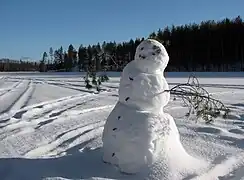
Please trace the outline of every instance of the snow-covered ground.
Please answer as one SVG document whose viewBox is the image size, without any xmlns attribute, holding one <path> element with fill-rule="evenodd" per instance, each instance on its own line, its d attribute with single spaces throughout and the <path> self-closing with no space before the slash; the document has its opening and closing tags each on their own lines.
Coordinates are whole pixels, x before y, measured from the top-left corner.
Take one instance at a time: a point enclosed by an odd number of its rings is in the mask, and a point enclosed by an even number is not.
<svg viewBox="0 0 244 180">
<path fill-rule="evenodd" d="M 0 73 L 0 180 L 29 180 L 52 179 L 114 179 L 137 180 L 143 179 L 142 175 L 130 175 L 122 174 L 114 167 L 102 162 L 101 137 L 105 121 L 118 99 L 119 73 L 113 73 L 109 82 L 103 85 L 108 90 L 97 94 L 85 89 L 82 77 L 79 73 L 51 73 L 47 74 L 35 73 Z M 232 111 L 227 119 L 218 118 L 212 126 L 199 122 L 190 121 L 186 119 L 185 114 L 187 110 L 179 99 L 170 102 L 166 107 L 166 111 L 174 117 L 181 136 L 182 144 L 189 154 L 212 162 L 210 167 L 198 174 L 189 174 L 182 179 L 187 180 L 213 180 L 217 179 L 226 180 L 244 180 L 244 75 L 239 73 L 223 73 L 222 79 L 218 73 L 199 73 L 201 85 L 207 89 L 212 95 L 226 104 Z M 187 76 L 180 78 L 180 73 L 166 73 L 166 79 L 171 87 L 179 83 L 187 83 Z M 161 169 L 152 169 L 152 180 L 156 179 L 156 174 L 162 173 Z"/>
</svg>

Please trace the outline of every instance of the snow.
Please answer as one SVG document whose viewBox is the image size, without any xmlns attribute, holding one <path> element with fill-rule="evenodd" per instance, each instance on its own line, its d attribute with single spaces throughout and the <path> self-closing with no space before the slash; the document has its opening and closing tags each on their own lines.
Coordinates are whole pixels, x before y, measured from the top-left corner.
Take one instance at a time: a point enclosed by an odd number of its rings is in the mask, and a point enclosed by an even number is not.
<svg viewBox="0 0 244 180">
<path fill-rule="evenodd" d="M 167 176 L 174 180 L 213 180 L 244 180 L 244 174 L 244 90 L 243 73 L 196 73 L 201 85 L 205 88 L 216 98 L 224 102 L 232 111 L 227 119 L 217 118 L 213 125 L 209 125 L 199 122 L 188 121 L 184 115 L 187 111 L 180 99 L 173 101 L 172 95 L 170 101 L 165 107 L 164 111 L 172 116 L 179 132 L 182 145 L 189 156 L 211 163 L 208 167 L 195 171 L 194 167 L 198 168 L 199 163 L 178 160 L 182 157 L 173 147 L 177 144 L 171 144 L 175 155 L 170 158 L 170 162 L 178 165 L 172 173 L 159 161 L 142 173 L 134 175 L 123 174 L 115 167 L 102 161 L 102 135 L 105 122 L 118 101 L 118 87 L 121 73 L 108 73 L 113 77 L 102 86 L 108 90 L 98 94 L 86 91 L 83 80 L 80 73 L 0 73 L 0 149 L 0 177 L 4 180 L 11 180 L 70 179 L 114 179 L 131 180 L 146 179 L 155 180 Z M 189 73 L 166 73 L 166 79 L 170 87 L 176 84 L 187 82 Z M 192 172 L 180 173 L 176 170 L 185 165 L 192 167 Z"/>
</svg>

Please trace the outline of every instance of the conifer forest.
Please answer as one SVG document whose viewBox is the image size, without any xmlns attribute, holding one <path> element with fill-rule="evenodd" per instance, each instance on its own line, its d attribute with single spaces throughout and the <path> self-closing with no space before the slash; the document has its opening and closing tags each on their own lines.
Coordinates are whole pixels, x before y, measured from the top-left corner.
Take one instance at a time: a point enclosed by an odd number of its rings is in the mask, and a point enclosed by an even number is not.
<svg viewBox="0 0 244 180">
<path fill-rule="evenodd" d="M 75 48 L 72 44 L 72 41 L 67 50 L 62 47 L 47 47 L 47 51 L 42 53 L 43 55 L 34 67 L 40 71 L 75 71 L 73 70 L 83 71 L 88 66 L 97 71 L 104 69 L 108 71 L 122 71 L 123 67 L 134 58 L 136 48 L 139 43 L 146 38 L 151 38 L 156 39 L 163 43 L 169 53 L 170 59 L 169 64 L 166 71 L 244 71 L 244 23 L 241 17 L 239 16 L 233 19 L 226 18 L 220 21 L 216 21 L 212 20 L 204 21 L 199 24 L 196 23 L 177 26 L 166 27 L 150 34 L 146 37 L 138 37 L 127 42 L 115 42 L 115 41 L 93 44 L 86 46 L 82 45 L 82 38 L 80 47 Z M 0 62 L 0 71 L 6 70 L 3 63 Z M 11 67 L 7 69 L 11 72 Z M 33 70 L 32 65 L 29 69 Z"/>
</svg>

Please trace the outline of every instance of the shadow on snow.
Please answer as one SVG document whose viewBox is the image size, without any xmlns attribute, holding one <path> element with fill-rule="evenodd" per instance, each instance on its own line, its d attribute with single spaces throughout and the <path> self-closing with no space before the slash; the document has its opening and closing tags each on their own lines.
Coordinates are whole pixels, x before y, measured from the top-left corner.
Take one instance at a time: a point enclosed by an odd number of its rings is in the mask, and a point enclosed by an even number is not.
<svg viewBox="0 0 244 180">
<path fill-rule="evenodd" d="M 59 177 L 71 179 L 88 179 L 94 177 L 106 178 L 117 179 L 129 179 L 134 177 L 134 175 L 130 176 L 119 172 L 116 167 L 106 164 L 102 161 L 102 152 L 101 147 L 93 150 L 87 148 L 80 152 L 79 149 L 85 146 L 89 142 L 86 142 L 71 148 L 67 151 L 67 155 L 61 157 L 55 158 L 30 159 L 24 158 L 0 158 L 0 175 L 2 180 L 8 179 L 15 180 L 21 180 L 32 179 L 39 180 L 47 178 L 55 177 Z"/>
</svg>

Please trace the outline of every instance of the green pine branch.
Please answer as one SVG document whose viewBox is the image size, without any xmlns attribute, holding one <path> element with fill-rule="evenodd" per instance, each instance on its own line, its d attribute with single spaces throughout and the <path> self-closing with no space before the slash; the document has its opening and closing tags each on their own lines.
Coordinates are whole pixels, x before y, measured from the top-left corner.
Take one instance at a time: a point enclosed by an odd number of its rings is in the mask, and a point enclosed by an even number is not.
<svg viewBox="0 0 244 180">
<path fill-rule="evenodd" d="M 190 76 L 187 83 L 181 84 L 179 84 L 173 87 L 169 90 L 163 91 L 166 92 L 170 92 L 170 94 L 174 95 L 174 99 L 179 98 L 181 98 L 184 103 L 188 108 L 189 110 L 186 116 L 196 115 L 197 119 L 202 118 L 206 123 L 210 123 L 216 118 L 221 116 L 226 119 L 230 111 L 230 109 L 225 106 L 221 101 L 216 99 L 212 97 L 211 96 L 207 90 L 200 86 L 198 79 L 194 76 Z"/>
</svg>

